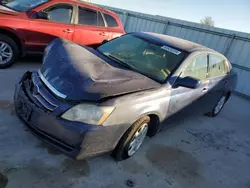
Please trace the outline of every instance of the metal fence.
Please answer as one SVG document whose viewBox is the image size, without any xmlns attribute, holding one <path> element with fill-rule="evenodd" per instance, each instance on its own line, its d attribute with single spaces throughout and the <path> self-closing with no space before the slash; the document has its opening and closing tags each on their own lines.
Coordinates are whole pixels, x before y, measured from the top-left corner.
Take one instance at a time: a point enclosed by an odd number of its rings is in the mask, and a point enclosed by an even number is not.
<svg viewBox="0 0 250 188">
<path fill-rule="evenodd" d="M 237 73 L 238 77 L 238 82 L 236 88 L 236 92 L 250 97 L 250 34 L 208 26 L 200 24 L 171 18 L 140 13 L 116 8 L 105 6 L 101 6 L 117 13 L 121 19 L 124 26 L 126 32 L 143 31 L 153 32 L 165 34 L 181 38 L 198 43 L 213 49 L 225 55 L 229 59 L 232 64 L 234 69 Z"/>
</svg>

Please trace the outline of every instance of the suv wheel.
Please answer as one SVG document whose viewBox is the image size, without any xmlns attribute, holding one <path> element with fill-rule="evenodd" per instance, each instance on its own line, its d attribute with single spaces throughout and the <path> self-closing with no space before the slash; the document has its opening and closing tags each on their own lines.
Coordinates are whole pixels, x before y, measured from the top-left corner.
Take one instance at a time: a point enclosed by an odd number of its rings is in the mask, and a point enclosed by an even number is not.
<svg viewBox="0 0 250 188">
<path fill-rule="evenodd" d="M 0 69 L 9 67 L 13 65 L 15 61 L 18 56 L 19 52 L 18 46 L 17 46 L 16 42 L 9 37 L 5 35 L 1 35 L 0 33 Z"/>
<path fill-rule="evenodd" d="M 150 118 L 148 116 L 144 116 L 135 122 L 122 137 L 113 153 L 114 158 L 119 161 L 124 160 L 134 155 L 138 150 L 146 137 L 149 127 Z"/>
</svg>

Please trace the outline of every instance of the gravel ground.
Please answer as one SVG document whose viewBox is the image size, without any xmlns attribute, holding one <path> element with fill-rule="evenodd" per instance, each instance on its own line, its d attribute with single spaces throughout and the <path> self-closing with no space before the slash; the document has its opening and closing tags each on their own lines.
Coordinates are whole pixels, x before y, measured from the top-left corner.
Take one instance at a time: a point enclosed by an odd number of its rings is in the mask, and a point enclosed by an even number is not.
<svg viewBox="0 0 250 188">
<path fill-rule="evenodd" d="M 32 57 L 23 60 L 10 69 L 0 70 L 0 182 L 0 187 L 15 188 L 53 188 L 57 187 L 64 188 L 72 187 L 75 188 L 101 188 L 108 188 L 112 187 L 117 188 L 133 187 L 142 188 L 192 188 L 215 187 L 240 188 L 250 188 L 250 170 L 249 166 L 250 162 L 250 128 L 249 124 L 250 116 L 250 101 L 233 95 L 219 116 L 215 118 L 211 118 L 203 116 L 194 117 L 186 120 L 160 133 L 153 138 L 147 139 L 141 149 L 135 156 L 128 160 L 117 163 L 108 155 L 102 156 L 87 160 L 79 161 L 75 161 L 69 158 L 40 141 L 31 134 L 20 120 L 15 115 L 12 98 L 14 93 L 14 85 L 22 74 L 27 70 L 35 70 L 42 65 L 38 63 L 42 59 Z"/>
</svg>

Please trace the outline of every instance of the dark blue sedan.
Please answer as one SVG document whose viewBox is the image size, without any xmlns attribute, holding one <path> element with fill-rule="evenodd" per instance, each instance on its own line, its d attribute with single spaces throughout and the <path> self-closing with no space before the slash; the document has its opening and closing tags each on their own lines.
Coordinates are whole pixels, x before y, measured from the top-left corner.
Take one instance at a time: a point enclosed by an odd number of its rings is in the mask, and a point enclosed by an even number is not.
<svg viewBox="0 0 250 188">
<path fill-rule="evenodd" d="M 204 114 L 215 116 L 219 114 L 234 89 L 236 82 L 236 76 L 233 72 L 231 64 L 225 56 L 213 50 L 191 42 L 165 35 L 150 33 L 131 33 L 105 43 L 95 50 L 87 47 L 78 45 L 58 38 L 46 47 L 42 68 L 35 72 L 26 72 L 16 87 L 15 97 L 15 106 L 18 116 L 25 121 L 30 130 L 39 138 L 55 147 L 73 158 L 80 159 L 97 155 L 111 151 L 116 160 L 123 160 L 135 154 L 142 144 L 146 136 L 153 136 L 165 126 L 169 126 L 175 121 L 186 118 L 191 115 Z"/>
</svg>

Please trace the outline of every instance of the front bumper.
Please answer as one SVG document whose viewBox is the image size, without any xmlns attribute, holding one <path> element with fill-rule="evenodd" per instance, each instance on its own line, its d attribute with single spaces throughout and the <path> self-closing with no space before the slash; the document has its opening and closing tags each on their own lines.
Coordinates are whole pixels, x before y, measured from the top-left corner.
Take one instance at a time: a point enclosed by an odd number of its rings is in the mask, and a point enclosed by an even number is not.
<svg viewBox="0 0 250 188">
<path fill-rule="evenodd" d="M 24 82 L 26 79 L 30 79 L 31 73 L 27 72 L 16 86 L 15 94 L 14 98 L 15 108 L 18 116 L 23 120 L 34 135 L 40 139 L 56 148 L 64 153 L 69 156 L 76 159 L 82 159 L 98 155 L 113 150 L 116 144 L 112 139 L 114 134 L 112 127 L 107 128 L 103 126 L 95 126 L 76 122 L 72 122 L 64 120 L 60 117 L 60 109 L 53 112 L 47 112 L 38 107 L 32 100 L 30 97 L 30 95 L 25 87 Z M 43 84 L 40 80 L 37 84 Z"/>
</svg>

